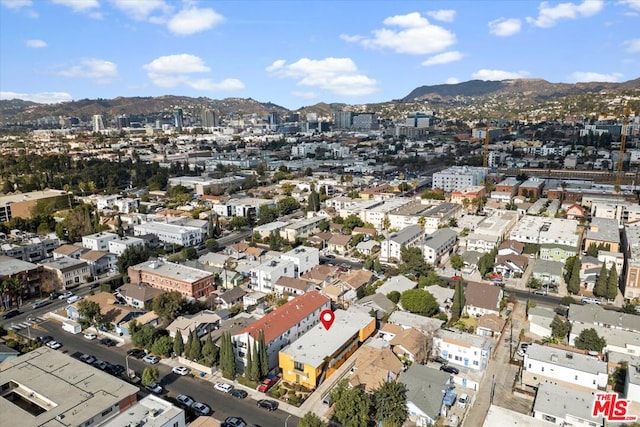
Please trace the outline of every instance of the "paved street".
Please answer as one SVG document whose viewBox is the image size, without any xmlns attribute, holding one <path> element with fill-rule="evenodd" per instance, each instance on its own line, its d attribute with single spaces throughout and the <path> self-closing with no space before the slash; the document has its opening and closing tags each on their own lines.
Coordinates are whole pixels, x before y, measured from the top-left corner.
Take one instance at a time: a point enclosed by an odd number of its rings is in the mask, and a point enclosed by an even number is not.
<svg viewBox="0 0 640 427">
<path fill-rule="evenodd" d="M 208 404 L 214 411 L 213 417 L 221 420 L 229 416 L 240 416 L 248 422 L 264 427 L 283 427 L 289 414 L 281 410 L 269 412 L 256 406 L 256 400 L 249 398 L 240 400 L 214 390 L 211 382 L 191 377 L 184 377 L 171 373 L 171 366 L 163 363 L 156 365 L 160 373 L 161 383 L 167 390 L 165 396 L 175 397 L 179 394 L 186 394 L 201 402 Z M 59 350 L 77 358 L 81 354 L 90 354 L 102 360 L 115 364 L 126 366 L 126 350 L 131 346 L 121 347 L 107 347 L 101 344 L 96 340 L 90 341 L 83 338 L 82 334 L 73 335 L 63 331 L 58 323 L 53 321 L 47 321 L 30 330 L 33 336 L 44 335 L 51 335 L 64 346 Z M 129 368 L 134 370 L 140 376 L 145 367 L 149 365 L 132 357 L 128 357 Z M 296 426 L 298 422 L 298 417 L 294 415 L 288 419 L 287 426 Z"/>
</svg>

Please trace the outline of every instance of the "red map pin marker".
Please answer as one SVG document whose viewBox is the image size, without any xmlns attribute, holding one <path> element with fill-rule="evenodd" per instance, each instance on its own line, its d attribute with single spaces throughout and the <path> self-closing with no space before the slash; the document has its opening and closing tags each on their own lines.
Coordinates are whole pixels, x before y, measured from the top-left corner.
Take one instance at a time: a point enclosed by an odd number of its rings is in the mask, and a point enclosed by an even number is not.
<svg viewBox="0 0 640 427">
<path fill-rule="evenodd" d="M 333 311 L 328 309 L 325 310 L 320 313 L 320 320 L 326 330 L 329 330 L 335 319 L 335 315 Z"/>
</svg>

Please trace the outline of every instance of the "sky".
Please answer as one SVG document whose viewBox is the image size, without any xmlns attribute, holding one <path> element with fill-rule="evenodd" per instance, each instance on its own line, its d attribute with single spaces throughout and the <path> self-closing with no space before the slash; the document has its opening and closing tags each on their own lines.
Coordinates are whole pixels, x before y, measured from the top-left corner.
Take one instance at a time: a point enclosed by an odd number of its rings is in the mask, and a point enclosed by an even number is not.
<svg viewBox="0 0 640 427">
<path fill-rule="evenodd" d="M 275 103 L 291 110 L 321 102 L 370 103 L 402 98 L 418 86 L 464 82 L 472 79 L 489 80 L 535 78 L 568 83 L 590 81 L 622 82 L 640 77 L 640 0 L 506 1 L 319 0 L 0 0 L 0 99 L 18 98 L 46 104 L 88 98 L 176 95 L 216 98 L 239 97 Z"/>
</svg>

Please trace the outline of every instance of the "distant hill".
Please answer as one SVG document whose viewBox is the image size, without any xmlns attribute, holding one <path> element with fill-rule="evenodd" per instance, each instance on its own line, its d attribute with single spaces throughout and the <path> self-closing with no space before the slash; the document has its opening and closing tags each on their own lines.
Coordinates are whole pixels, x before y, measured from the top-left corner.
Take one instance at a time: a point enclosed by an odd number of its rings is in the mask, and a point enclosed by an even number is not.
<svg viewBox="0 0 640 427">
<path fill-rule="evenodd" d="M 532 101 L 541 101 L 571 95 L 577 95 L 589 92 L 599 92 L 603 90 L 617 90 L 640 89 L 640 78 L 621 83 L 601 83 L 597 82 L 569 84 L 565 83 L 551 83 L 541 79 L 519 79 L 496 81 L 473 80 L 455 84 L 446 84 L 426 86 L 420 86 L 401 99 L 402 102 L 410 102 L 428 100 L 444 101 L 459 97 L 482 97 L 503 95 L 510 96 L 523 96 Z"/>
</svg>

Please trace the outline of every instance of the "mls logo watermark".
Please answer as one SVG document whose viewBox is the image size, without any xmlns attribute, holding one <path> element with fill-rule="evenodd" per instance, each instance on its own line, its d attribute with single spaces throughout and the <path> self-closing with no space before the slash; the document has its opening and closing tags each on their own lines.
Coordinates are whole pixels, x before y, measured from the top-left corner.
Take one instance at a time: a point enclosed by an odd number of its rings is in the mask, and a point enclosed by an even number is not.
<svg viewBox="0 0 640 427">
<path fill-rule="evenodd" d="M 602 415 L 608 422 L 633 421 L 637 421 L 637 416 L 633 415 L 627 415 L 629 400 L 622 399 L 618 399 L 618 395 L 615 393 L 598 393 L 594 402 L 592 414 L 593 418 Z"/>
</svg>

